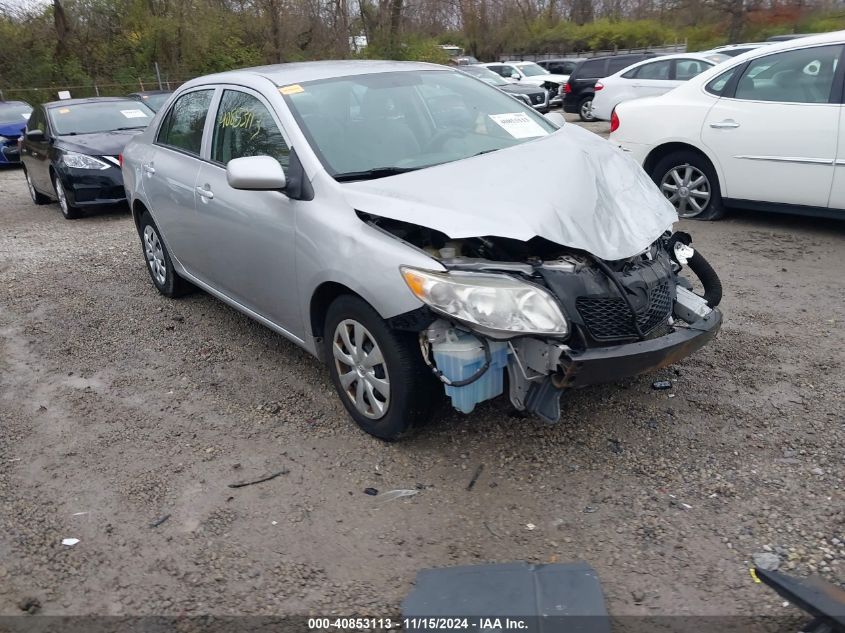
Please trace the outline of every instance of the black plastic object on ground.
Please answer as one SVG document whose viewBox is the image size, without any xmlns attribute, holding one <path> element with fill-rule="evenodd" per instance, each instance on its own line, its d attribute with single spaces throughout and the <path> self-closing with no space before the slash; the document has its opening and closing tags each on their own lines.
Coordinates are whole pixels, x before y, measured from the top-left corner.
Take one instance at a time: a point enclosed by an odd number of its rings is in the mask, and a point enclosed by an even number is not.
<svg viewBox="0 0 845 633">
<path fill-rule="evenodd" d="M 467 618 L 467 630 L 518 630 L 524 633 L 610 633 L 611 627 L 601 586 L 595 570 L 585 563 L 533 565 L 523 562 L 420 570 L 417 575 L 414 589 L 401 604 L 405 631 L 447 631 L 463 623 L 453 621 Z M 442 623 L 443 628 L 432 628 L 428 625 Z"/>
<path fill-rule="evenodd" d="M 782 597 L 813 616 L 814 620 L 802 629 L 807 633 L 822 633 L 845 632 L 845 589 L 838 587 L 819 578 L 798 578 L 775 571 L 767 571 L 755 567 L 756 576 Z"/>
</svg>

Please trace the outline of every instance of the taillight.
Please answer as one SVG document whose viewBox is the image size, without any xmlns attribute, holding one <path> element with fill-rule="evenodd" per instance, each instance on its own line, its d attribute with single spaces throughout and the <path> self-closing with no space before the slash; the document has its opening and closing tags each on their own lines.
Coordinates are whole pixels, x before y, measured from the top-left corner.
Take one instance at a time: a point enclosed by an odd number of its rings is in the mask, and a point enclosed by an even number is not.
<svg viewBox="0 0 845 633">
<path fill-rule="evenodd" d="M 620 121 L 615 109 L 615 107 L 611 113 L 610 130 L 611 133 L 615 132 L 620 126 Z"/>
<path fill-rule="evenodd" d="M 568 81 L 565 85 L 564 89 L 564 93 L 566 94 L 570 94 L 572 91 L 572 87 L 570 83 Z"/>
<path fill-rule="evenodd" d="M 600 82 L 596 82 L 594 89 L 595 91 L 599 91 L 603 89 L 604 87 L 604 85 Z"/>
<path fill-rule="evenodd" d="M 122 153 L 119 153 L 118 156 L 118 160 L 120 168 L 124 167 L 123 166 L 123 157 Z"/>
</svg>

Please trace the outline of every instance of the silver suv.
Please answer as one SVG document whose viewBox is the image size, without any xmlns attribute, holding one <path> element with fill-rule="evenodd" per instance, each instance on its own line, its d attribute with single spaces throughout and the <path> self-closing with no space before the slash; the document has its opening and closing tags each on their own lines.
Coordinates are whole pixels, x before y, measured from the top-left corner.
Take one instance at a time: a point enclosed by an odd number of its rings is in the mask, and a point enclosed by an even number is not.
<svg viewBox="0 0 845 633">
<path fill-rule="evenodd" d="M 392 440 L 429 418 L 444 395 L 463 413 L 506 390 L 513 406 L 552 422 L 560 418 L 560 395 L 566 389 L 613 380 L 674 362 L 707 343 L 721 326 L 719 279 L 684 234 L 669 232 L 677 217 L 672 207 L 636 163 L 597 136 L 571 125 L 559 125 L 485 83 L 452 69 L 430 64 L 350 61 L 289 64 L 223 73 L 192 80 L 171 96 L 146 131 L 129 143 L 122 156 L 125 186 L 153 284 L 171 298 L 198 286 L 293 341 L 327 363 L 334 384 L 349 413 L 366 432 Z M 703 280 L 704 296 L 692 292 L 684 265 Z"/>
</svg>

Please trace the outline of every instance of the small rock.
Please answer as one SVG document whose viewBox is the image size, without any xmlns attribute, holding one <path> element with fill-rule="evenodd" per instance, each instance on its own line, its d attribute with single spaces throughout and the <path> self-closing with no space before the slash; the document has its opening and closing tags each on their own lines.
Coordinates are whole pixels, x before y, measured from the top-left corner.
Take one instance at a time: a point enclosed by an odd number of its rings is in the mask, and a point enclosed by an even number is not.
<svg viewBox="0 0 845 633">
<path fill-rule="evenodd" d="M 824 470 L 820 468 L 816 467 L 818 468 L 813 468 L 811 471 L 812 474 L 820 476 L 824 475 Z"/>
<path fill-rule="evenodd" d="M 767 571 L 774 571 L 778 569 L 780 565 L 780 557 L 774 553 L 766 552 L 752 554 L 752 559 L 755 567 Z"/>
<path fill-rule="evenodd" d="M 644 601 L 645 597 L 645 593 L 641 591 L 635 590 L 631 592 L 635 604 L 640 604 Z"/>
<path fill-rule="evenodd" d="M 20 610 L 28 613 L 33 614 L 37 613 L 41 608 L 41 604 L 39 599 L 35 597 L 25 597 L 18 601 L 17 605 Z"/>
</svg>

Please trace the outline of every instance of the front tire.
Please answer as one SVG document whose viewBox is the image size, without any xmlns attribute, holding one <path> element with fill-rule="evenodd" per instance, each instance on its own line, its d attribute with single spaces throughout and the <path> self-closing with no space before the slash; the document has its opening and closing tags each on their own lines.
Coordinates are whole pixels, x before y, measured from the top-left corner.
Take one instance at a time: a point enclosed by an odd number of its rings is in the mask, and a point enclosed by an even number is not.
<svg viewBox="0 0 845 633">
<path fill-rule="evenodd" d="M 666 198 L 673 204 L 680 218 L 702 220 L 718 220 L 726 214 L 722 199 L 719 182 L 714 168 L 707 158 L 696 152 L 688 150 L 680 150 L 671 153 L 658 160 L 651 171 L 651 177 Z"/>
<path fill-rule="evenodd" d="M 592 105 L 593 97 L 589 96 L 583 98 L 579 103 L 579 116 L 582 121 L 587 122 L 593 122 L 597 120 L 595 116 L 592 113 Z"/>
<path fill-rule="evenodd" d="M 32 200 L 35 205 L 44 205 L 50 202 L 50 198 L 36 190 L 26 167 L 24 165 L 23 169 L 24 175 L 28 190 Z"/>
<path fill-rule="evenodd" d="M 52 173 L 52 178 L 55 194 L 64 218 L 70 220 L 77 219 L 81 216 L 81 212 L 79 208 L 69 202 L 65 189 L 60 177 L 56 173 Z"/>
<path fill-rule="evenodd" d="M 160 293 L 171 298 L 175 298 L 190 292 L 193 286 L 175 272 L 171 258 L 157 227 L 148 211 L 144 211 L 139 220 L 139 233 L 141 241 L 142 250 L 152 282 Z"/>
<path fill-rule="evenodd" d="M 374 309 L 362 299 L 352 295 L 343 295 L 335 300 L 328 309 L 325 326 L 324 349 L 332 381 L 346 409 L 361 429 L 378 438 L 390 441 L 396 440 L 428 421 L 443 392 L 423 362 L 416 334 L 392 330 Z"/>
</svg>

